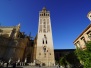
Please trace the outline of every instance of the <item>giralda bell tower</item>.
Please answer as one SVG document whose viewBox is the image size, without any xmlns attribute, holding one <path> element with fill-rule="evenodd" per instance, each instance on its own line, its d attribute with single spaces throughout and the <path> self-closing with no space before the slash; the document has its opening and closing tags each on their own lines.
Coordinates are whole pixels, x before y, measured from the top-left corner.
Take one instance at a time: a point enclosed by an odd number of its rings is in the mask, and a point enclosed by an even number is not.
<svg viewBox="0 0 91 68">
<path fill-rule="evenodd" d="M 45 6 L 42 10 L 42 11 L 39 12 L 39 22 L 38 29 L 37 42 L 36 56 L 36 62 L 46 66 L 51 66 L 55 65 L 54 52 L 53 41 L 52 34 L 51 23 L 50 16 L 50 12 L 46 10 Z"/>
</svg>

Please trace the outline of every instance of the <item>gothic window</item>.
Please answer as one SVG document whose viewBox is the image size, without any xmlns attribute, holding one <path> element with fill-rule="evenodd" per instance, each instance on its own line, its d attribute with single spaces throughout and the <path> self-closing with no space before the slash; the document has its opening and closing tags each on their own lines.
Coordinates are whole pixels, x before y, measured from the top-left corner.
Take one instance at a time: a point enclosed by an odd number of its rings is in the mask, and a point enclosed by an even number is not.
<svg viewBox="0 0 91 68">
<path fill-rule="evenodd" d="M 44 45 L 44 41 L 43 39 L 43 43 Z"/>
<path fill-rule="evenodd" d="M 46 43 L 47 45 L 47 41 L 46 39 Z"/>
<path fill-rule="evenodd" d="M 45 17 L 45 12 L 44 15 Z"/>
<path fill-rule="evenodd" d="M 47 14 L 46 15 L 47 17 Z"/>
</svg>

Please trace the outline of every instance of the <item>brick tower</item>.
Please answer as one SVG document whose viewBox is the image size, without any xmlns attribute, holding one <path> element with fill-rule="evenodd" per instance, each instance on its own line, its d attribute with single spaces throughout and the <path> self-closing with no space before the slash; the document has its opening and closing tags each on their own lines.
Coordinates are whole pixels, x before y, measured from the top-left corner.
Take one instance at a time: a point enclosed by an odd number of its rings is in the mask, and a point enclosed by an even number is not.
<svg viewBox="0 0 91 68">
<path fill-rule="evenodd" d="M 37 40 L 36 49 L 36 63 L 47 66 L 54 66 L 55 65 L 54 52 L 53 41 L 52 34 L 51 23 L 50 16 L 50 12 L 46 10 L 45 6 L 42 10 L 42 11 L 39 12 L 39 20 L 38 31 L 37 38 L 36 42 Z"/>
</svg>

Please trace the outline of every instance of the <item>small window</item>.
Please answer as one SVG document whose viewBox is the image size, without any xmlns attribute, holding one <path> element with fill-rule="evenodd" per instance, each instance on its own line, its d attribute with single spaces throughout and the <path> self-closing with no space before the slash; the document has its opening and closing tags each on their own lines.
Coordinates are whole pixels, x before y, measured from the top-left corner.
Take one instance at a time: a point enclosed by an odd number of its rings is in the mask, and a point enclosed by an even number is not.
<svg viewBox="0 0 91 68">
<path fill-rule="evenodd" d="M 44 45 L 44 41 L 43 39 L 43 43 Z"/>
<path fill-rule="evenodd" d="M 43 36 L 46 37 L 46 35 Z"/>
<path fill-rule="evenodd" d="M 47 17 L 47 14 L 46 15 Z"/>
<path fill-rule="evenodd" d="M 87 34 L 89 39 L 91 40 L 91 31 L 88 31 Z"/>
<path fill-rule="evenodd" d="M 45 17 L 45 12 L 44 15 Z"/>
<path fill-rule="evenodd" d="M 86 45 L 86 41 L 84 37 L 82 37 L 81 40 L 83 40 Z"/>
<path fill-rule="evenodd" d="M 46 39 L 46 43 L 47 45 L 47 41 Z"/>
</svg>

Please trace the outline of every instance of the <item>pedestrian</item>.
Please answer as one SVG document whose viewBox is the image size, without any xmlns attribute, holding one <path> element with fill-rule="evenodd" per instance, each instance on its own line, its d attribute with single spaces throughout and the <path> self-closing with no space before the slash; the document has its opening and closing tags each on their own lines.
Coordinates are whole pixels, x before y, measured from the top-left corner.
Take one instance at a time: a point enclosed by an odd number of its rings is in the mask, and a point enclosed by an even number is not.
<svg viewBox="0 0 91 68">
<path fill-rule="evenodd" d="M 8 68 L 9 63 L 7 61 L 7 68 Z"/>
<path fill-rule="evenodd" d="M 60 64 L 59 67 L 60 68 Z"/>
<path fill-rule="evenodd" d="M 13 68 L 16 68 L 16 62 L 13 63 Z"/>
</svg>

